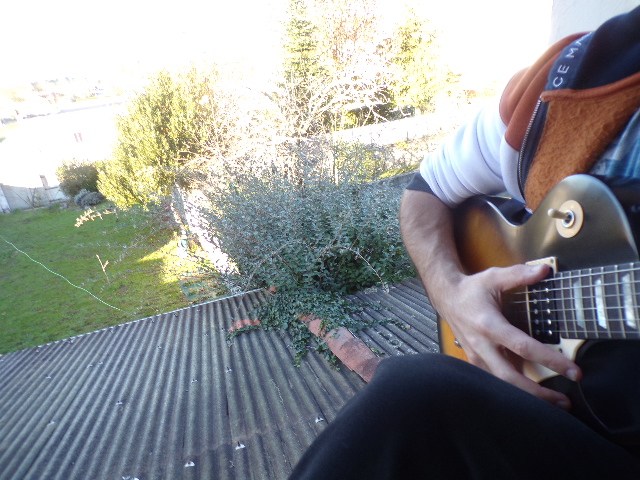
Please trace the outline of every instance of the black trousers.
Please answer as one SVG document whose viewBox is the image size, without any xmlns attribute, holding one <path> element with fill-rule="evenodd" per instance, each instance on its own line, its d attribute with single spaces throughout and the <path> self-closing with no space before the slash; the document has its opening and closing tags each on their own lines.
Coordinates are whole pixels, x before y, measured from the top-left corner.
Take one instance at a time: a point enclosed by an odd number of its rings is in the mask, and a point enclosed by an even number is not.
<svg viewBox="0 0 640 480">
<path fill-rule="evenodd" d="M 608 441 L 571 415 L 469 364 L 443 355 L 427 354 L 398 357 L 381 362 L 373 381 L 346 405 L 336 418 L 317 438 L 294 469 L 290 479 L 364 479 L 487 479 L 491 480 L 554 479 L 640 479 L 640 460 L 621 447 Z"/>
</svg>

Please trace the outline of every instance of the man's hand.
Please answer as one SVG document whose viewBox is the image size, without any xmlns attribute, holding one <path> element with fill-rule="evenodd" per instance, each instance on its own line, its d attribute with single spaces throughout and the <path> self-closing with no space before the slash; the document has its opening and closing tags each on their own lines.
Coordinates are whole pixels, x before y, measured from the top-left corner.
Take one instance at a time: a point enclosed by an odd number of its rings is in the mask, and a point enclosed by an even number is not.
<svg viewBox="0 0 640 480">
<path fill-rule="evenodd" d="M 558 392 L 545 388 L 522 374 L 519 368 L 523 359 L 540 364 L 573 380 L 577 380 L 581 376 L 578 366 L 560 353 L 542 344 L 508 322 L 501 313 L 501 298 L 504 291 L 541 281 L 548 273 L 548 266 L 540 265 L 536 266 L 516 265 L 508 268 L 492 268 L 471 276 L 461 275 L 455 287 L 450 285 L 446 294 L 442 291 L 438 299 L 433 298 L 434 307 L 447 321 L 463 348 L 470 362 L 492 373 L 498 377 L 543 399 L 566 409 L 570 407 L 568 398 Z"/>
<path fill-rule="evenodd" d="M 509 323 L 501 313 L 501 303 L 503 293 L 514 288 L 535 283 L 543 279 L 548 274 L 548 267 L 519 265 L 506 268 L 492 268 L 470 276 L 464 275 L 457 253 L 453 235 L 451 211 L 437 197 L 422 191 L 407 190 L 403 197 L 400 215 L 400 223 L 404 242 L 434 307 L 442 317 L 446 319 L 471 362 L 504 380 L 562 408 L 570 408 L 569 399 L 561 393 L 545 388 L 523 375 L 517 367 L 523 359 L 540 364 L 573 380 L 579 379 L 581 375 L 580 369 L 573 362 L 557 352 L 537 341 Z"/>
</svg>

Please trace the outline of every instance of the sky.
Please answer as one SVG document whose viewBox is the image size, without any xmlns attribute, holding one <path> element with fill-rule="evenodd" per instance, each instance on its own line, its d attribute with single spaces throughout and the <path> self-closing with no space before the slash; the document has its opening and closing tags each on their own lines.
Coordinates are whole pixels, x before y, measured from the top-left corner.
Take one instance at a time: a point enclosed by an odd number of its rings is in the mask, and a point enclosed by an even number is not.
<svg viewBox="0 0 640 480">
<path fill-rule="evenodd" d="M 505 82 L 517 71 L 531 64 L 545 50 L 549 43 L 552 0 L 416 0 L 416 11 L 424 18 L 430 19 L 434 27 L 439 30 L 445 57 L 455 72 L 460 73 L 472 82 L 477 79 L 478 83 Z"/>
<path fill-rule="evenodd" d="M 248 78 L 263 81 L 273 75 L 280 64 L 281 41 L 288 0 L 183 0 L 172 2 L 164 0 L 111 0 L 107 2 L 88 2 L 84 0 L 5 0 L 0 25 L 3 42 L 0 46 L 0 88 L 17 84 L 65 77 L 110 80 L 127 76 L 141 79 L 151 72 L 207 62 L 243 70 Z M 498 88 L 516 71 L 533 62 L 549 42 L 551 0 L 407 0 L 421 18 L 429 19 L 433 27 L 438 30 L 444 57 L 454 72 L 463 74 L 462 86 L 469 89 Z M 19 128 L 14 128 L 0 145 L 0 182 L 17 186 L 36 186 L 40 181 L 39 174 L 46 174 L 51 184 L 60 157 L 89 158 L 88 144 L 102 146 L 115 135 L 113 113 L 99 120 L 86 113 L 79 112 L 24 120 Z M 377 0 L 379 20 L 388 33 L 403 20 L 407 8 L 402 0 Z M 77 146 L 73 132 L 82 132 L 85 143 Z"/>
<path fill-rule="evenodd" d="M 223 63 L 237 61 L 261 74 L 273 67 L 280 45 L 281 23 L 285 18 L 287 0 L 183 0 L 172 2 L 153 0 L 112 0 L 108 2 L 88 2 L 84 0 L 9 0 L 9 4 L 4 6 L 0 29 L 3 33 L 2 54 L 0 58 L 0 86 L 16 82 L 61 77 L 92 77 L 127 72 L 152 71 L 167 67 L 186 65 L 191 62 L 212 61 Z M 475 76 L 499 75 L 528 64 L 547 43 L 551 0 L 408 0 L 423 17 L 431 19 L 434 26 L 441 30 L 447 54 L 456 69 Z M 404 9 L 402 0 L 378 0 L 380 18 L 390 25 L 401 21 Z"/>
<path fill-rule="evenodd" d="M 174 2 L 143 0 L 112 0 L 108 2 L 88 2 L 84 0 L 35 0 L 27 2 L 13 0 L 8 9 L 3 7 L 2 29 L 5 41 L 0 70 L 0 84 L 24 79 L 63 76 L 75 76 L 79 77 L 117 73 L 123 69 L 130 71 L 162 68 L 208 59 L 226 62 L 238 56 L 250 58 L 255 63 L 271 56 L 271 47 L 277 44 L 276 32 L 273 27 L 284 13 L 280 0 L 249 1 L 245 0 L 182 0 Z"/>
</svg>

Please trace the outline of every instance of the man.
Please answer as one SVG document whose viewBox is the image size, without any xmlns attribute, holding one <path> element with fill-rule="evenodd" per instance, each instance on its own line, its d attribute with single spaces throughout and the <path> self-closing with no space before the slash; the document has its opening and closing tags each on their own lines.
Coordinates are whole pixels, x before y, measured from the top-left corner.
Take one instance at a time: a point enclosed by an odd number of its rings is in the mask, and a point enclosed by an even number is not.
<svg viewBox="0 0 640 480">
<path fill-rule="evenodd" d="M 310 448 L 292 475 L 292 479 L 331 478 L 451 478 L 522 479 L 577 478 L 640 478 L 640 440 L 621 445 L 596 432 L 573 416 L 568 396 L 544 387 L 524 376 L 513 364 L 517 357 L 541 364 L 571 380 L 581 380 L 582 373 L 577 364 L 510 325 L 501 312 L 501 295 L 507 290 L 541 281 L 548 273 L 548 267 L 519 265 L 464 275 L 453 240 L 451 208 L 471 196 L 507 192 L 534 209 L 554 184 L 568 174 L 591 171 L 608 178 L 640 176 L 640 52 L 640 8 L 610 20 L 593 33 L 573 35 L 550 48 L 531 68 L 516 75 L 505 90 L 499 106 L 487 108 L 443 144 L 439 151 L 426 157 L 403 198 L 400 216 L 403 239 L 433 305 L 446 320 L 473 365 L 443 356 L 413 356 L 383 361 L 372 383 L 346 407 Z M 570 153 L 560 169 L 553 153 L 559 141 Z M 527 128 L 533 117 L 534 137 L 532 148 Z M 571 122 L 572 135 L 556 134 Z M 525 161 L 524 168 L 518 166 L 521 154 Z M 536 106 L 542 92 L 543 103 Z"/>
</svg>

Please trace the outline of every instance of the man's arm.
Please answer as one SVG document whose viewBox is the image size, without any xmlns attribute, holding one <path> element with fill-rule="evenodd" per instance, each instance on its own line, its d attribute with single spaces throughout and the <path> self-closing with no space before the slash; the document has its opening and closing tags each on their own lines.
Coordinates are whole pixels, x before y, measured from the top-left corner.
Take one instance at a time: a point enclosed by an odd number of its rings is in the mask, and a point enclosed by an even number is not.
<svg viewBox="0 0 640 480">
<path fill-rule="evenodd" d="M 569 399 L 561 393 L 542 387 L 519 372 L 510 359 L 514 354 L 527 360 L 538 363 L 574 380 L 578 379 L 581 373 L 577 365 L 559 353 L 545 346 L 510 324 L 501 313 L 501 294 L 506 290 L 540 281 L 547 275 L 549 267 L 518 265 L 507 268 L 494 268 L 469 276 L 464 274 L 455 248 L 451 210 L 432 194 L 417 190 L 405 190 L 400 211 L 400 222 L 403 240 L 434 307 L 442 317 L 446 319 L 471 362 L 502 379 L 562 408 L 569 408 Z"/>
</svg>

